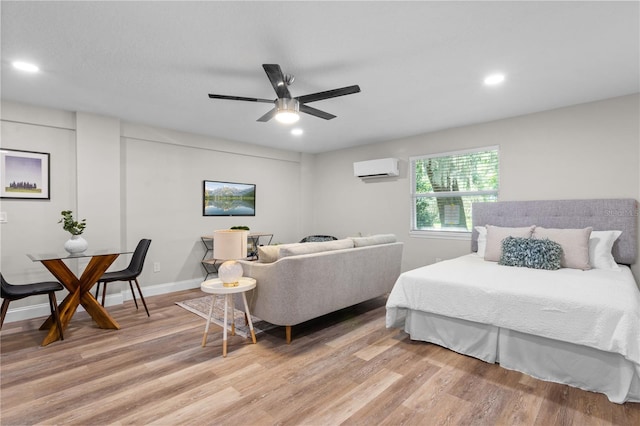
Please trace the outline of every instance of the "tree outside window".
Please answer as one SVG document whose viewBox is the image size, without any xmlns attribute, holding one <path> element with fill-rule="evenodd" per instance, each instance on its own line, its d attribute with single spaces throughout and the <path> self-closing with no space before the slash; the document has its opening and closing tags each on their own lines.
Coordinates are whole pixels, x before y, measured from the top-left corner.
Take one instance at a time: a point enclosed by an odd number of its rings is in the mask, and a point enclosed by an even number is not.
<svg viewBox="0 0 640 426">
<path fill-rule="evenodd" d="M 471 203 L 497 201 L 499 185 L 499 159 L 497 147 L 488 147 L 475 150 L 411 157 L 413 214 L 412 231 L 427 230 L 469 232 L 472 226 L 471 213 Z"/>
</svg>

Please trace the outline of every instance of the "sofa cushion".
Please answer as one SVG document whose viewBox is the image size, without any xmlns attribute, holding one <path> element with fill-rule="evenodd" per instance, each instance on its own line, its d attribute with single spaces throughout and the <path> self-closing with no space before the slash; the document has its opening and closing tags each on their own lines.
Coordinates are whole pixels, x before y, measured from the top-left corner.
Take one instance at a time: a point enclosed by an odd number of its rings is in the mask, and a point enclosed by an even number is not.
<svg viewBox="0 0 640 426">
<path fill-rule="evenodd" d="M 261 263 L 272 263 L 276 261 L 280 258 L 280 250 L 284 248 L 293 247 L 297 246 L 301 243 L 285 243 L 287 244 L 282 244 L 263 246 L 258 247 L 258 261 Z"/>
<path fill-rule="evenodd" d="M 396 236 L 393 234 L 378 234 L 373 236 L 363 237 L 355 237 L 349 238 L 352 240 L 355 247 L 364 247 L 374 245 L 392 243 L 396 242 Z"/>
<path fill-rule="evenodd" d="M 285 257 L 329 251 L 353 248 L 355 243 L 350 239 L 341 239 L 333 241 L 299 243 L 284 245 L 280 247 L 278 259 Z"/>
<path fill-rule="evenodd" d="M 258 246 L 258 261 L 261 263 L 271 263 L 275 262 L 278 258 L 280 247 L 279 245 L 269 245 L 265 246 Z"/>
</svg>

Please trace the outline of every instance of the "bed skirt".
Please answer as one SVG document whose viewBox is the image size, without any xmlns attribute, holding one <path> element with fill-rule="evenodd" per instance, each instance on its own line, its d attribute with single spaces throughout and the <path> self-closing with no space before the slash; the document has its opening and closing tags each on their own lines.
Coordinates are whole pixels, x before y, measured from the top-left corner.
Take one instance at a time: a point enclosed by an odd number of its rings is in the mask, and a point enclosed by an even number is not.
<svg viewBox="0 0 640 426">
<path fill-rule="evenodd" d="M 583 346 L 532 335 L 493 326 L 419 311 L 406 310 L 405 330 L 412 340 L 418 340 L 437 344 L 459 353 L 471 356 L 490 363 L 498 363 L 505 368 L 521 372 L 541 380 L 565 384 L 582 389 L 605 394 L 610 401 L 615 403 L 640 402 L 640 367 L 620 355 Z"/>
</svg>

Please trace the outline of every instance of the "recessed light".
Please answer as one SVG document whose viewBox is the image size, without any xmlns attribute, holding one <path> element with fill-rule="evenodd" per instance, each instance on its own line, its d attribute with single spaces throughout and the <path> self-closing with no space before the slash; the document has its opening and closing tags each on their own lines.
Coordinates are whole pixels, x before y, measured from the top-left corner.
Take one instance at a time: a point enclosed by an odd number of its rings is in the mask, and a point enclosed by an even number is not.
<svg viewBox="0 0 640 426">
<path fill-rule="evenodd" d="M 291 134 L 297 136 L 302 135 L 304 133 L 302 128 L 295 128 L 291 130 Z"/>
<path fill-rule="evenodd" d="M 31 63 L 29 63 L 22 61 L 14 61 L 12 64 L 15 68 L 26 72 L 35 73 L 39 71 L 39 67 Z"/>
<path fill-rule="evenodd" d="M 505 79 L 505 75 L 503 74 L 497 73 L 487 76 L 484 80 L 484 84 L 487 85 L 496 85 L 502 83 Z"/>
</svg>

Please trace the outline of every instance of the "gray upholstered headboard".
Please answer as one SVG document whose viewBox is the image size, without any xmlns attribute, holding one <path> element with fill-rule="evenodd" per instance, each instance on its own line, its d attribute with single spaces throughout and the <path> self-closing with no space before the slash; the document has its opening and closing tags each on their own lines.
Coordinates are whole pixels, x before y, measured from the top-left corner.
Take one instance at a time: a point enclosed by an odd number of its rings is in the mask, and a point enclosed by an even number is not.
<svg viewBox="0 0 640 426">
<path fill-rule="evenodd" d="M 474 226 L 494 225 L 508 227 L 535 225 L 551 228 L 584 228 L 590 226 L 596 231 L 601 230 L 621 230 L 622 234 L 613 246 L 613 255 L 617 263 L 626 264 L 634 264 L 637 258 L 638 218 L 638 202 L 633 199 L 594 199 L 592 200 L 561 200 L 539 201 L 514 201 L 487 203 L 473 203 L 473 212 L 472 251 L 477 251 L 477 242 L 478 234 Z"/>
</svg>

